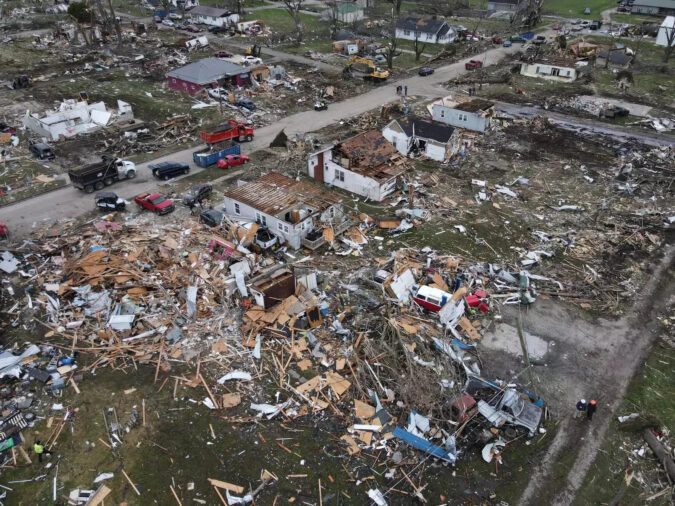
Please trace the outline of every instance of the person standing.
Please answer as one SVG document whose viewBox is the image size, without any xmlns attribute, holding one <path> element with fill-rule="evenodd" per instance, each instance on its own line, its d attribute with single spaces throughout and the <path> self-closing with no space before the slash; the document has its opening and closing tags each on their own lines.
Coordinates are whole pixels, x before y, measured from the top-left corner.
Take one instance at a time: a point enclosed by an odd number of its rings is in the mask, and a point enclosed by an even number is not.
<svg viewBox="0 0 675 506">
<path fill-rule="evenodd" d="M 578 418 L 583 417 L 583 413 L 587 411 L 587 401 L 584 399 L 580 399 L 577 403 L 576 405 L 577 413 L 575 417 Z"/>
<path fill-rule="evenodd" d="M 408 89 L 407 85 L 405 86 L 404 87 L 404 94 L 407 98 L 408 94 Z"/>
<path fill-rule="evenodd" d="M 51 455 L 51 452 L 45 449 L 40 440 L 36 440 L 34 444 L 34 453 L 38 455 L 39 462 L 41 463 L 42 461 L 42 457 L 44 453 Z"/>
<path fill-rule="evenodd" d="M 589 402 L 586 412 L 587 412 L 587 418 L 590 422 L 591 421 L 594 413 L 596 412 L 597 406 L 596 400 L 592 399 Z"/>
</svg>

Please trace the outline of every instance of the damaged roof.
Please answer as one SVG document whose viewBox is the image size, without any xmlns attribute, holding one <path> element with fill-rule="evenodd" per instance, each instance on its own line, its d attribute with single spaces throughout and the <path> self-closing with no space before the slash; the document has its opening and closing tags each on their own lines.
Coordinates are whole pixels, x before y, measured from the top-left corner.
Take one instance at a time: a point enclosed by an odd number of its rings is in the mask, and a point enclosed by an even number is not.
<svg viewBox="0 0 675 506">
<path fill-rule="evenodd" d="M 445 30 L 440 35 L 447 33 L 449 27 L 445 21 L 410 17 L 400 19 L 397 23 L 396 28 L 411 31 L 417 31 L 430 34 L 436 34 L 443 29 Z"/>
<path fill-rule="evenodd" d="M 248 69 L 227 61 L 214 57 L 209 57 L 175 69 L 167 74 L 167 77 L 175 78 L 197 84 L 202 85 L 212 83 L 226 77 L 230 77 L 250 72 Z"/>
<path fill-rule="evenodd" d="M 472 100 L 460 103 L 455 107 L 456 110 L 460 110 L 468 112 L 486 111 L 494 106 L 494 103 L 486 100 L 478 99 L 474 99 Z"/>
<path fill-rule="evenodd" d="M 448 142 L 454 132 L 454 128 L 439 122 L 428 121 L 412 116 L 407 116 L 396 121 L 408 137 L 412 137 L 414 132 L 415 137 L 434 140 L 443 143 Z"/>
<path fill-rule="evenodd" d="M 610 52 L 605 50 L 598 51 L 597 57 L 605 59 L 609 56 L 609 61 L 614 64 L 621 65 L 629 65 L 633 57 L 623 52 L 619 52 L 615 51 Z"/>
<path fill-rule="evenodd" d="M 376 130 L 371 130 L 351 138 L 341 143 L 338 147 L 342 153 L 354 163 L 363 168 L 367 168 L 376 167 L 385 163 L 397 152 L 396 148 L 383 137 L 380 131 Z"/>
<path fill-rule="evenodd" d="M 323 210 L 341 201 L 340 196 L 309 183 L 294 180 L 276 172 L 270 172 L 264 176 L 238 187 L 233 188 L 223 195 L 269 215 L 277 215 L 303 204 L 318 210 Z"/>
</svg>

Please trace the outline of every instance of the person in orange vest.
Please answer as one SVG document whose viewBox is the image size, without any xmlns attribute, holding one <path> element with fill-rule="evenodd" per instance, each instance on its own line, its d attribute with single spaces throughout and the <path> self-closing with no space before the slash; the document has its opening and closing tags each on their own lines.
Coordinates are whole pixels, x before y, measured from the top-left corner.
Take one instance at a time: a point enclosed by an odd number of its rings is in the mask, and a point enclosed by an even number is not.
<svg viewBox="0 0 675 506">
<path fill-rule="evenodd" d="M 597 409 L 597 405 L 596 401 L 597 400 L 591 399 L 587 407 L 587 417 L 589 421 L 592 420 L 593 415 Z"/>
</svg>

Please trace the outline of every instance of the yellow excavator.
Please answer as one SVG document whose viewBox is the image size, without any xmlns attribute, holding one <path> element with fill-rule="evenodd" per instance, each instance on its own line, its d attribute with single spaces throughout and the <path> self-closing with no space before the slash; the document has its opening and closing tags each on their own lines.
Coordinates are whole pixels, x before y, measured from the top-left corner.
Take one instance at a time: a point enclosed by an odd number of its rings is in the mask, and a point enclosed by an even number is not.
<svg viewBox="0 0 675 506">
<path fill-rule="evenodd" d="M 343 71 L 345 74 L 350 73 L 353 65 L 358 63 L 366 66 L 366 71 L 363 79 L 375 81 L 376 82 L 384 82 L 389 77 L 389 73 L 387 70 L 383 70 L 376 66 L 372 60 L 355 55 L 349 61 Z"/>
</svg>

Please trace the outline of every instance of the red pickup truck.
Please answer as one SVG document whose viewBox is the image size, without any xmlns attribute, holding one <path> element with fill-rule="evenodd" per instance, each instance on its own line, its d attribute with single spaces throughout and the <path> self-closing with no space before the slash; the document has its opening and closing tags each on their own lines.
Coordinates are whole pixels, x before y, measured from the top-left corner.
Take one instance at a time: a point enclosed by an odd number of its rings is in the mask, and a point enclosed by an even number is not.
<svg viewBox="0 0 675 506">
<path fill-rule="evenodd" d="M 204 131 L 200 132 L 200 137 L 208 144 L 213 144 L 227 140 L 233 140 L 241 142 L 245 141 L 250 142 L 254 136 L 254 131 L 253 127 L 243 124 L 233 120 L 228 120 L 227 122 L 220 125 L 214 130 L 210 132 Z"/>
<path fill-rule="evenodd" d="M 159 194 L 146 192 L 135 197 L 134 200 L 139 207 L 149 210 L 161 215 L 173 212 L 175 208 L 173 201 L 166 199 Z"/>
<path fill-rule="evenodd" d="M 471 70 L 479 68 L 481 68 L 483 65 L 482 61 L 476 60 L 471 60 L 465 64 L 465 69 L 467 70 Z"/>
</svg>

